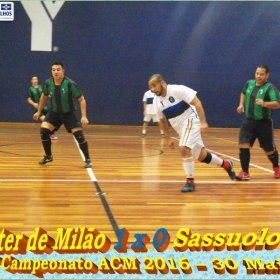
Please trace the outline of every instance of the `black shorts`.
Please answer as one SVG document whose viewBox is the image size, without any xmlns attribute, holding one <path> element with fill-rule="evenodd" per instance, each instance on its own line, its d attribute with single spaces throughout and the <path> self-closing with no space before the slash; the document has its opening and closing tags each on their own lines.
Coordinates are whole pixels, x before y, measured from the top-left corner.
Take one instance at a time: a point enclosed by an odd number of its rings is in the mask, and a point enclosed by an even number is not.
<svg viewBox="0 0 280 280">
<path fill-rule="evenodd" d="M 269 119 L 261 120 L 257 120 L 249 119 L 245 118 L 243 122 L 240 130 L 239 137 L 239 144 L 245 143 L 249 143 L 251 148 L 252 147 L 253 147 L 255 140 L 258 139 L 260 144 L 260 146 L 264 151 L 269 152 L 274 151 L 275 149 L 274 141 L 273 136 L 273 120 Z"/>
<path fill-rule="evenodd" d="M 57 131 L 62 124 L 64 125 L 67 131 L 67 132 L 71 133 L 71 130 L 77 128 L 82 127 L 81 123 L 80 122 L 74 112 L 62 113 L 57 113 L 50 110 L 49 111 L 44 120 L 44 122 L 47 122 L 51 124 L 56 128 L 55 130 Z"/>
<path fill-rule="evenodd" d="M 49 110 L 47 109 L 43 109 L 41 113 L 41 117 L 42 115 L 46 116 Z"/>
</svg>

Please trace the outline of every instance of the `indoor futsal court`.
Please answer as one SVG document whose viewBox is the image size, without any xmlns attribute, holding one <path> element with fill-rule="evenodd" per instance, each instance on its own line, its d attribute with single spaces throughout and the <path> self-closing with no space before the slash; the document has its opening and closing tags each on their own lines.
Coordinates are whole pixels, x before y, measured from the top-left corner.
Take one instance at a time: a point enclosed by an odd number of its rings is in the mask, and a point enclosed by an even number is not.
<svg viewBox="0 0 280 280">
<path fill-rule="evenodd" d="M 191 193 L 182 193 L 181 189 L 185 184 L 181 160 L 178 149 L 172 151 L 160 136 L 157 126 L 148 127 L 146 139 L 141 138 L 141 127 L 121 126 L 107 126 L 89 125 L 84 128 L 85 137 L 88 141 L 92 164 L 92 169 L 85 169 L 82 157 L 72 135 L 67 133 L 63 126 L 57 133 L 58 139 L 52 141 L 54 161 L 43 166 L 37 164 L 44 154 L 39 134 L 40 123 L 0 123 L 1 143 L 0 147 L 1 165 L 0 171 L 1 201 L 0 222 L 3 228 L 15 234 L 22 233 L 29 236 L 37 226 L 45 229 L 49 235 L 55 238 L 57 228 L 94 227 L 109 238 L 115 244 L 120 229 L 125 228 L 129 231 L 129 242 L 135 242 L 134 233 L 147 233 L 151 239 L 150 244 L 156 231 L 161 228 L 167 228 L 173 243 L 177 231 L 182 228 L 189 228 L 192 233 L 240 233 L 245 234 L 253 232 L 259 235 L 262 229 L 268 227 L 269 233 L 278 232 L 280 224 L 278 217 L 280 194 L 280 180 L 274 179 L 271 164 L 256 142 L 251 154 L 250 182 L 231 181 L 224 169 L 196 162 L 195 171 L 196 190 Z M 238 156 L 238 129 L 221 129 L 209 128 L 207 134 L 203 135 L 204 143 L 208 149 L 224 158 L 233 160 L 235 173 L 239 173 L 240 167 Z M 275 130 L 276 145 L 280 150 L 280 130 Z M 171 129 L 172 134 L 177 140 L 177 134 Z"/>
</svg>

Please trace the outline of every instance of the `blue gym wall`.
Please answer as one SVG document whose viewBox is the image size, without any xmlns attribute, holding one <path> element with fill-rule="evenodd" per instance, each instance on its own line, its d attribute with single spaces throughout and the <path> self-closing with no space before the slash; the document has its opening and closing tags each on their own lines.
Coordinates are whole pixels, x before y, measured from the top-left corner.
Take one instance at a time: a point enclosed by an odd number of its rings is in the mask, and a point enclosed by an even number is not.
<svg viewBox="0 0 280 280">
<path fill-rule="evenodd" d="M 208 122 L 211 127 L 239 127 L 243 117 L 236 113 L 241 90 L 247 80 L 253 78 L 256 66 L 260 64 L 267 64 L 271 70 L 270 80 L 280 89 L 280 35 L 280 2 L 263 1 L 251 2 L 232 1 L 226 2 L 205 1 L 185 2 L 148 2 L 113 2 L 70 1 L 64 3 L 53 21 L 53 47 L 58 46 L 59 51 L 31 51 L 31 22 L 21 2 L 14 2 L 15 18 L 12 22 L 0 22 L 0 50 L 1 60 L 0 64 L 1 96 L 0 122 L 32 122 L 33 111 L 26 101 L 31 75 L 37 74 L 42 84 L 51 75 L 50 66 L 52 61 L 59 60 L 64 62 L 67 76 L 76 81 L 86 98 L 88 110 L 88 118 L 91 124 L 130 125 L 142 125 L 142 97 L 147 88 L 147 80 L 153 73 L 161 73 L 169 84 L 183 84 L 197 90 L 206 112 Z M 279 110 L 274 114 L 276 128 L 280 127 Z"/>
</svg>

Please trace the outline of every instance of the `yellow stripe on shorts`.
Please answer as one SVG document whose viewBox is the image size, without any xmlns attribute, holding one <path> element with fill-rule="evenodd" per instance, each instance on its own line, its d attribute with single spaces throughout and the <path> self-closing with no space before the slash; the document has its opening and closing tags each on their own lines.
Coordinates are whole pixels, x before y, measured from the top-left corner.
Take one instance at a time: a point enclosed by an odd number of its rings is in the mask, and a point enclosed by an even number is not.
<svg viewBox="0 0 280 280">
<path fill-rule="evenodd" d="M 191 129 L 193 125 L 193 119 L 189 119 L 188 121 L 188 125 L 186 129 L 184 134 L 183 135 L 182 139 L 182 143 L 185 147 L 186 146 L 188 139 L 189 138 Z"/>
</svg>

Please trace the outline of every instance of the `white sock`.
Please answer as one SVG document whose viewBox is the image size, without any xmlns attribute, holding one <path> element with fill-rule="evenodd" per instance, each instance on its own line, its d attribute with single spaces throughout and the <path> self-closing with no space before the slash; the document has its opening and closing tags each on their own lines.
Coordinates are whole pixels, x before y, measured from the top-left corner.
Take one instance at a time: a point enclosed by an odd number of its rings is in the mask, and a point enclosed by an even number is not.
<svg viewBox="0 0 280 280">
<path fill-rule="evenodd" d="M 223 162 L 223 160 L 216 155 L 212 153 L 211 152 L 212 158 L 209 164 L 217 166 L 220 166 L 218 167 L 222 166 Z"/>
<path fill-rule="evenodd" d="M 183 167 L 186 174 L 186 177 L 189 178 L 194 178 L 194 161 L 193 157 L 189 157 L 187 158 L 183 158 Z"/>
</svg>

